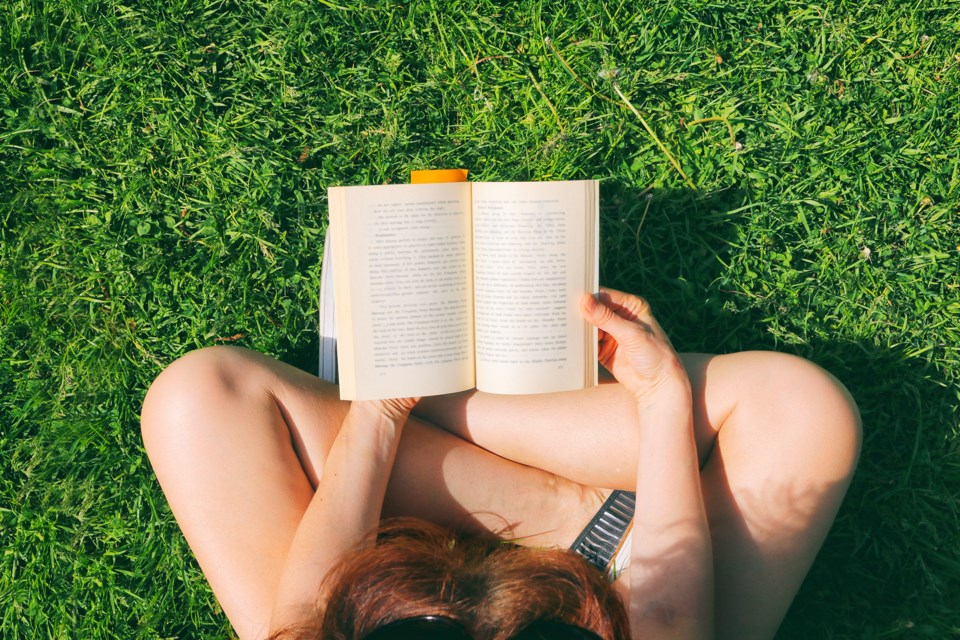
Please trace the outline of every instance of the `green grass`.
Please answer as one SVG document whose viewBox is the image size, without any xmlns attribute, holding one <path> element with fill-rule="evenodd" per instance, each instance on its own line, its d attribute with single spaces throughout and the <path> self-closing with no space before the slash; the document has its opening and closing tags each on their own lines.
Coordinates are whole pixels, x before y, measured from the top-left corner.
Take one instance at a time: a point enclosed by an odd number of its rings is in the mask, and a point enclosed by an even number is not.
<svg viewBox="0 0 960 640">
<path fill-rule="evenodd" d="M 313 371 L 316 366 L 316 302 L 327 185 L 402 182 L 412 168 L 464 166 L 479 180 L 602 179 L 603 281 L 646 294 L 679 348 L 720 352 L 758 348 L 797 353 L 825 366 L 852 389 L 864 415 L 865 441 L 859 473 L 830 536 L 781 631 L 779 638 L 960 638 L 960 84 L 960 6 L 947 0 L 907 3 L 652 2 L 506 3 L 395 2 L 391 4 L 289 0 L 214 1 L 8 0 L 0 21 L 0 637 L 181 638 L 229 636 L 230 630 L 172 519 L 141 448 L 137 414 L 147 386 L 165 364 L 191 349 L 227 341 L 261 350 Z M 693 191 L 613 89 L 616 82 L 697 187 Z"/>
</svg>

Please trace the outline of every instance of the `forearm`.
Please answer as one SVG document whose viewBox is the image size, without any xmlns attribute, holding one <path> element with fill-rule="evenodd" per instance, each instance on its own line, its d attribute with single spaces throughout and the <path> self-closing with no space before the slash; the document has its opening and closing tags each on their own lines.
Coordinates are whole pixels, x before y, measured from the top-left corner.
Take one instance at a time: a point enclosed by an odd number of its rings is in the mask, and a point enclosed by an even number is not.
<svg viewBox="0 0 960 640">
<path fill-rule="evenodd" d="M 708 639 L 713 637 L 713 601 L 712 546 L 701 490 L 697 453 L 692 428 L 692 409 L 689 402 L 655 402 L 639 404 L 640 424 L 636 489 L 637 507 L 633 531 L 630 577 L 630 608 L 631 624 L 635 637 Z"/>
<path fill-rule="evenodd" d="M 290 623 L 315 606 L 322 581 L 332 566 L 379 523 L 384 497 L 401 435 L 405 418 L 387 417 L 367 403 L 354 402 L 329 452 L 315 493 L 301 521 L 288 552 L 280 582 L 271 623 L 272 630 Z"/>
</svg>

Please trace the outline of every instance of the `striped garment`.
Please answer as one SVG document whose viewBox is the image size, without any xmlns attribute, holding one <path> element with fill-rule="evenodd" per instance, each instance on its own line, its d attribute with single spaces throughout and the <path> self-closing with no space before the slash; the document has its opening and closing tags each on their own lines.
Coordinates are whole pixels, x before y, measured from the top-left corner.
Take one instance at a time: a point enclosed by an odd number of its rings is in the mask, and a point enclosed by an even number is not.
<svg viewBox="0 0 960 640">
<path fill-rule="evenodd" d="M 636 505 L 634 492 L 615 490 L 610 495 L 595 516 L 574 542 L 570 548 L 606 574 L 612 582 L 629 564 L 630 554 L 630 532 Z"/>
</svg>

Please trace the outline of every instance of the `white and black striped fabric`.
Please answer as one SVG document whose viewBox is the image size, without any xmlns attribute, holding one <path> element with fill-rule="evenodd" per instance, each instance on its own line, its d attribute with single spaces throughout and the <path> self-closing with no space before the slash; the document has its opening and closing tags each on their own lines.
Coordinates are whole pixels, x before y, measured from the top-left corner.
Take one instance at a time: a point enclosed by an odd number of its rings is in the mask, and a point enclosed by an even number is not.
<svg viewBox="0 0 960 640">
<path fill-rule="evenodd" d="M 601 571 L 606 572 L 630 527 L 636 507 L 635 492 L 614 490 L 591 521 L 571 546 L 572 550 L 582 556 Z"/>
</svg>

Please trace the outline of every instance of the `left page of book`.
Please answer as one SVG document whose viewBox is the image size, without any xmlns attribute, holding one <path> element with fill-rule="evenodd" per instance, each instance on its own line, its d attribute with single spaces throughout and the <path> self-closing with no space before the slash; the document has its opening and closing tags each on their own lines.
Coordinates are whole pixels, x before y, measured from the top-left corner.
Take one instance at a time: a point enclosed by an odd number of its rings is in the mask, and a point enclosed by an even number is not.
<svg viewBox="0 0 960 640">
<path fill-rule="evenodd" d="M 469 389 L 475 385 L 474 367 L 470 183 L 333 187 L 328 190 L 336 304 L 337 348 L 341 399 L 372 399 L 442 394 Z"/>
</svg>

